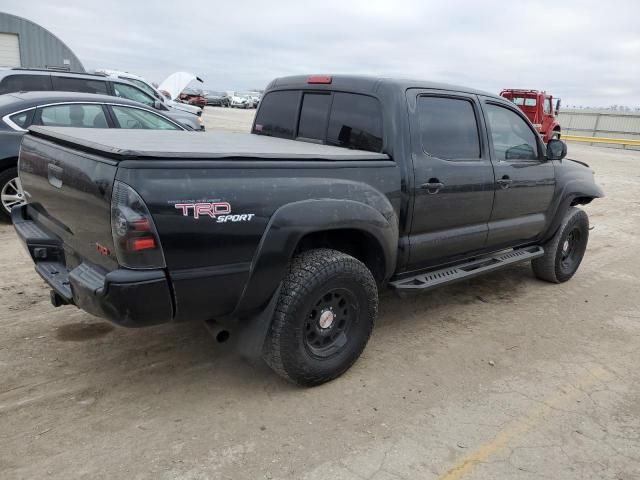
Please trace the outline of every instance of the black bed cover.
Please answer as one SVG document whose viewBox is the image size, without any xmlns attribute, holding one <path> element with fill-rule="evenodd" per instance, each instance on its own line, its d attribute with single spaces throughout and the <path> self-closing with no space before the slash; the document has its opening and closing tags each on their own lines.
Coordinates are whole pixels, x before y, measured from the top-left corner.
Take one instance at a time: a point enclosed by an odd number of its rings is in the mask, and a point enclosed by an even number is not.
<svg viewBox="0 0 640 480">
<path fill-rule="evenodd" d="M 344 160 L 387 160 L 390 158 L 385 154 L 271 137 L 246 133 L 220 132 L 195 132 L 156 130 L 124 129 L 105 129 L 31 126 L 29 130 L 31 135 L 118 160 L 154 158 L 216 159 L 221 158 L 299 159 Z"/>
</svg>

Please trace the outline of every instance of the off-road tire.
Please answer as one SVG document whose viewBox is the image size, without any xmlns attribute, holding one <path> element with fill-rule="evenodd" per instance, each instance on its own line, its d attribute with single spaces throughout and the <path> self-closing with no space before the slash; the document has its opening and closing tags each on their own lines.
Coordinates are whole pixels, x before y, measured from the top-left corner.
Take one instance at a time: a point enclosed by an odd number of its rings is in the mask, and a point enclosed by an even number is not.
<svg viewBox="0 0 640 480">
<path fill-rule="evenodd" d="M 587 246 L 589 233 L 589 222 L 587 214 L 582 210 L 571 206 L 567 211 L 560 226 L 555 234 L 544 246 L 545 252 L 543 256 L 532 260 L 533 271 L 537 278 L 554 283 L 560 283 L 568 281 L 576 272 L 582 260 Z M 568 262 L 564 260 L 565 243 L 573 239 L 572 235 L 577 237 L 573 246 L 572 256 Z"/>
<path fill-rule="evenodd" d="M 364 350 L 373 328 L 378 306 L 378 295 L 376 283 L 369 269 L 360 261 L 344 253 L 335 250 L 322 248 L 306 251 L 294 257 L 289 267 L 277 304 L 273 320 L 263 348 L 263 358 L 274 371 L 286 379 L 301 386 L 314 386 L 333 380 L 351 367 Z M 345 302 L 346 308 L 339 313 L 349 312 L 349 326 L 342 341 L 346 338 L 336 352 L 325 358 L 314 355 L 309 344 L 310 323 L 314 324 L 319 303 L 336 294 L 332 292 L 343 292 L 351 301 Z M 342 317 L 335 315 L 336 321 L 343 323 Z M 337 323 L 328 328 L 338 327 Z"/>
</svg>

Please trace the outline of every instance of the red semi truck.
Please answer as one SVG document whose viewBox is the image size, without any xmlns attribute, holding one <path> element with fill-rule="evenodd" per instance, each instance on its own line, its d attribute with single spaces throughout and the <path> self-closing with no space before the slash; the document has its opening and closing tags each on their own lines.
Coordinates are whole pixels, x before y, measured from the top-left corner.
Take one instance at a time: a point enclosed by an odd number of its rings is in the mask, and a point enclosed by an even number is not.
<svg viewBox="0 0 640 480">
<path fill-rule="evenodd" d="M 524 112 L 543 138 L 545 145 L 552 138 L 560 139 L 561 133 L 561 127 L 558 121 L 557 117 L 560 106 L 560 99 L 556 99 L 555 110 L 553 107 L 553 97 L 544 91 L 517 89 L 505 89 L 500 92 L 501 96 L 510 100 L 514 103 Z"/>
</svg>

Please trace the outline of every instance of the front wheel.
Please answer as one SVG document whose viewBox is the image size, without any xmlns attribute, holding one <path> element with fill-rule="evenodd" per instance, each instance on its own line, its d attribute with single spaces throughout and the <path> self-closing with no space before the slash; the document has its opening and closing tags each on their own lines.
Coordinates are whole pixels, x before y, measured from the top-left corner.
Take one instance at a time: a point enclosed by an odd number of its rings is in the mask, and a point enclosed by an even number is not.
<svg viewBox="0 0 640 480">
<path fill-rule="evenodd" d="M 12 208 L 21 205 L 25 203 L 25 198 L 18 175 L 17 169 L 13 167 L 0 172 L 0 196 L 2 204 L 0 208 L 0 218 L 5 221 L 10 221 Z"/>
<path fill-rule="evenodd" d="M 566 282 L 575 274 L 582 260 L 587 247 L 589 232 L 589 222 L 587 214 L 582 210 L 575 207 L 570 207 L 565 215 L 561 224 L 554 236 L 544 245 L 545 252 L 542 257 L 532 260 L 532 267 L 535 275 L 540 279 L 554 283 Z"/>
<path fill-rule="evenodd" d="M 270 330 L 263 349 L 263 358 L 275 372 L 290 381 L 303 386 L 313 386 L 327 382 L 339 376 L 352 366 L 364 349 L 369 339 L 377 312 L 378 300 L 376 283 L 371 273 L 362 262 L 344 253 L 329 249 L 314 249 L 295 256 L 283 284 Z"/>
</svg>

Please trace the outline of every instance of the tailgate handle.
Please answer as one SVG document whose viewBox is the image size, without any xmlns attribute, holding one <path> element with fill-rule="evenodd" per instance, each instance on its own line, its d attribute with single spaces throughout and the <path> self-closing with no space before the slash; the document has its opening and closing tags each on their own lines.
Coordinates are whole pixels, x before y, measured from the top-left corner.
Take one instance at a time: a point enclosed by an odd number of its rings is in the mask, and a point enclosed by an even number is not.
<svg viewBox="0 0 640 480">
<path fill-rule="evenodd" d="M 63 169 L 59 166 L 52 164 L 48 164 L 48 180 L 51 185 L 57 188 L 61 188 L 63 183 L 62 179 Z"/>
</svg>

